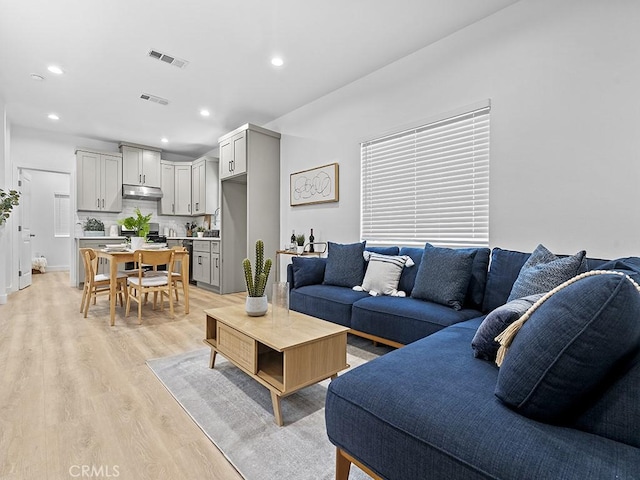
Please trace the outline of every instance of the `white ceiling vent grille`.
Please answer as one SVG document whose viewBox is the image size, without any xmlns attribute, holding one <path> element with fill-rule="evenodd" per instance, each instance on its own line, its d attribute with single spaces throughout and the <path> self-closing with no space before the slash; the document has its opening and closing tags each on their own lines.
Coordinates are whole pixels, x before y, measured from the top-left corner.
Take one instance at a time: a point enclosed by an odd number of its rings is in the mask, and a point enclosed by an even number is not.
<svg viewBox="0 0 640 480">
<path fill-rule="evenodd" d="M 169 104 L 168 100 L 161 97 L 145 93 L 142 93 L 140 96 L 141 99 L 167 106 Z"/>
<path fill-rule="evenodd" d="M 149 56 L 156 59 L 179 68 L 185 68 L 189 62 L 183 59 L 178 58 L 174 56 L 154 50 L 150 50 L 148 53 Z"/>
</svg>

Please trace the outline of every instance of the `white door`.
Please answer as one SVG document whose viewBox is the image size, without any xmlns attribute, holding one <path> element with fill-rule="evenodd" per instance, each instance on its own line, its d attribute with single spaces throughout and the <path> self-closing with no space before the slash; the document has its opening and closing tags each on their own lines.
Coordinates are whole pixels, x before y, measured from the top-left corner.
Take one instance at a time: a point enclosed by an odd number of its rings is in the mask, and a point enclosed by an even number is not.
<svg viewBox="0 0 640 480">
<path fill-rule="evenodd" d="M 31 204 L 30 200 L 31 188 L 31 176 L 23 170 L 20 170 L 19 186 L 20 194 L 20 230 L 21 237 L 19 259 L 19 289 L 23 289 L 31 285 L 32 281 L 31 269 L 32 267 L 32 251 L 30 226 L 31 220 Z"/>
</svg>

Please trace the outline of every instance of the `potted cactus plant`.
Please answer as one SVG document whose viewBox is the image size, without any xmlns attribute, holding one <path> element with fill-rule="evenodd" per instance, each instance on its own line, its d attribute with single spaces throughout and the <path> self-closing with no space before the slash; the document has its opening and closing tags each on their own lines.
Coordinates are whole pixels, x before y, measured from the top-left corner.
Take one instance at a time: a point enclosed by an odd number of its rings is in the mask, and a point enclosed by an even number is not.
<svg viewBox="0 0 640 480">
<path fill-rule="evenodd" d="M 255 265 L 255 273 L 253 272 L 250 260 L 246 257 L 243 261 L 243 266 L 247 291 L 247 295 L 245 309 L 249 316 L 261 316 L 267 313 L 268 307 L 267 297 L 265 293 L 265 289 L 272 264 L 271 258 L 264 260 L 264 244 L 262 240 L 257 240 L 255 247 L 256 252 Z"/>
</svg>

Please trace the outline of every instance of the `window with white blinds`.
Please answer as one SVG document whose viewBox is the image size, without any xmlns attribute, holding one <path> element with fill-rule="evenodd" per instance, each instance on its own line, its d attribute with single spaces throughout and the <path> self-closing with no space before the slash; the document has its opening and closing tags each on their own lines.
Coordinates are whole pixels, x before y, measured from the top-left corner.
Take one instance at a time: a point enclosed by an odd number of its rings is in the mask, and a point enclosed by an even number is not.
<svg viewBox="0 0 640 480">
<path fill-rule="evenodd" d="M 488 246 L 489 196 L 489 106 L 426 125 L 366 142 L 361 145 L 362 179 L 361 238 L 373 244 L 388 245 L 422 245 L 426 242 L 439 246 L 453 247 Z"/>
</svg>

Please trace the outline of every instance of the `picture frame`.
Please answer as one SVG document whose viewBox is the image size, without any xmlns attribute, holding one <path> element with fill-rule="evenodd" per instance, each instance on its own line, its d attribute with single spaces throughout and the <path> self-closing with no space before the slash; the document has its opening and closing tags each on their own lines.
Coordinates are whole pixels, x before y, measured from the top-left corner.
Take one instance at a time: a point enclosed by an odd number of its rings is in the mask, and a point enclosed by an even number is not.
<svg viewBox="0 0 640 480">
<path fill-rule="evenodd" d="M 338 162 L 329 164 L 290 174 L 290 205 L 295 206 L 333 202 L 339 202 L 339 173 Z"/>
</svg>

